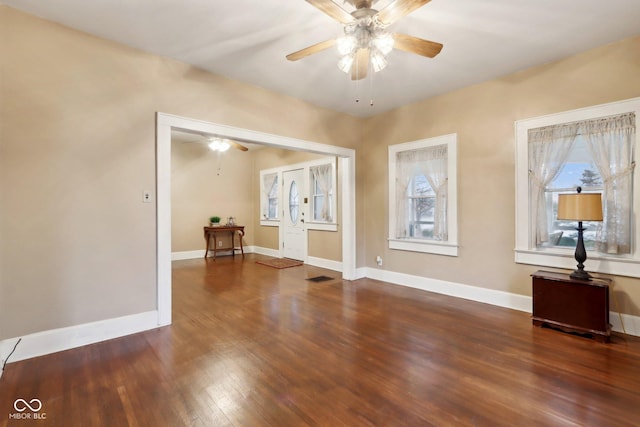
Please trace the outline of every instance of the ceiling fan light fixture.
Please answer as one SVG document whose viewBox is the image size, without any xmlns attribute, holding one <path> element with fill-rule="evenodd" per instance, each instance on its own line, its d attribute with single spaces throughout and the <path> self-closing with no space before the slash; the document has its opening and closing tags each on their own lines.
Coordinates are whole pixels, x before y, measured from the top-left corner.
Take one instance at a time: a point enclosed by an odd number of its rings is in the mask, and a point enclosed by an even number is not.
<svg viewBox="0 0 640 427">
<path fill-rule="evenodd" d="M 230 147 L 231 145 L 230 143 L 224 140 L 222 140 L 219 144 L 218 151 L 223 152 L 227 151 Z"/>
<path fill-rule="evenodd" d="M 356 48 L 357 44 L 357 40 L 354 36 L 350 35 L 345 35 L 337 39 L 337 48 L 338 52 L 341 56 L 346 55 L 353 53 Z"/>
<path fill-rule="evenodd" d="M 221 138 L 211 138 L 209 143 L 208 146 L 211 151 L 224 152 L 228 150 L 231 146 L 231 145 L 228 141 L 220 139 Z"/>
<path fill-rule="evenodd" d="M 375 51 L 370 54 L 370 60 L 372 68 L 373 68 L 374 72 L 378 72 L 385 68 L 386 67 L 388 63 L 385 57 L 381 52 Z"/>
<path fill-rule="evenodd" d="M 374 37 L 372 43 L 375 47 L 381 54 L 385 56 L 389 54 L 393 48 L 394 44 L 394 40 L 392 35 L 385 31 Z"/>
<path fill-rule="evenodd" d="M 344 56 L 338 61 L 338 68 L 342 71 L 346 73 L 350 73 L 354 60 L 354 58 L 353 54 L 349 54 Z"/>
</svg>

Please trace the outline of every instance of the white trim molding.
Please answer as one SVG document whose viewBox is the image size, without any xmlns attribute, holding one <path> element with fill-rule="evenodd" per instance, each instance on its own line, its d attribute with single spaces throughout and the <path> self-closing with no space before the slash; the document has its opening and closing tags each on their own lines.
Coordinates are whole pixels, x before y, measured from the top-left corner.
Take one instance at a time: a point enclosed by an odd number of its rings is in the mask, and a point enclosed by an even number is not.
<svg viewBox="0 0 640 427">
<path fill-rule="evenodd" d="M 406 274 L 373 268 L 368 268 L 367 273 L 367 277 L 395 284 L 455 297 L 512 309 L 532 313 L 532 301 L 531 297 L 500 291 L 431 278 Z"/>
<path fill-rule="evenodd" d="M 338 272 L 342 272 L 342 262 L 321 258 L 309 256 L 308 255 L 306 264 L 327 269 L 332 270 Z"/>
<path fill-rule="evenodd" d="M 365 277 L 399 285 L 478 302 L 525 312 L 532 313 L 532 297 L 501 291 L 483 288 L 425 277 L 367 267 Z M 640 336 L 640 317 L 626 314 L 619 315 L 615 312 L 610 312 L 610 320 L 613 331 L 635 336 Z M 624 329 L 620 321 L 620 315 L 624 324 Z"/>
<path fill-rule="evenodd" d="M 22 339 L 9 359 L 8 363 L 14 362 L 83 346 L 153 329 L 158 327 L 158 311 L 150 311 L 141 313 L 68 327 L 45 331 L 0 341 L 0 356 L 4 362 L 20 337 Z"/>
</svg>

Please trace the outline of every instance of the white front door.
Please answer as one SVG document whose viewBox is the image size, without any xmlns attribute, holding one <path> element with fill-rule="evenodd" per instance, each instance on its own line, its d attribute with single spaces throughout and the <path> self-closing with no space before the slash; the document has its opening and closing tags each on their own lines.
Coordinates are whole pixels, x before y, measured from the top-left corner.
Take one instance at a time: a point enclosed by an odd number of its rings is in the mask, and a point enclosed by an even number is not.
<svg viewBox="0 0 640 427">
<path fill-rule="evenodd" d="M 304 261 L 306 260 L 307 248 L 307 238 L 305 226 L 306 194 L 306 188 L 304 180 L 304 170 L 300 169 L 283 172 L 283 235 L 283 257 Z"/>
</svg>

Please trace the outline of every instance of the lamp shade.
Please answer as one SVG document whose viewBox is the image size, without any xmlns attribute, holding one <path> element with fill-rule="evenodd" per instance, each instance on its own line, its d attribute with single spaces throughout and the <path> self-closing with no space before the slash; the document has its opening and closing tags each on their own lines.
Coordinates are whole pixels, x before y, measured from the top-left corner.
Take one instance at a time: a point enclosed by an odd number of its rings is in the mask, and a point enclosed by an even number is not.
<svg viewBox="0 0 640 427">
<path fill-rule="evenodd" d="M 563 220 L 586 221 L 603 221 L 601 193 L 575 193 L 573 194 L 558 194 L 558 209 L 557 218 Z"/>
</svg>

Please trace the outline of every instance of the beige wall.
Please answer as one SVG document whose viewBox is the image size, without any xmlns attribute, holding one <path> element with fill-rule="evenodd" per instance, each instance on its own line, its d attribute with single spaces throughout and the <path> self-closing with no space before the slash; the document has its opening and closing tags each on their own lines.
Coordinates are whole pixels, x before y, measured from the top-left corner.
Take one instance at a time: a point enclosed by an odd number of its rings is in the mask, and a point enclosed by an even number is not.
<svg viewBox="0 0 640 427">
<path fill-rule="evenodd" d="M 525 295 L 531 295 L 531 280 L 529 275 L 540 267 L 514 264 L 515 230 L 515 156 L 514 121 L 527 118 L 640 96 L 640 37 L 583 53 L 555 63 L 534 68 L 440 96 L 367 120 L 363 142 L 368 149 L 359 151 L 357 160 L 364 193 L 364 209 L 360 211 L 359 220 L 364 222 L 366 243 L 366 265 L 375 268 L 375 255 L 384 256 L 384 269 Z M 450 257 L 391 250 L 387 246 L 387 175 L 377 172 L 387 168 L 387 146 L 451 133 L 458 134 L 458 167 L 459 257 Z M 615 276 L 615 294 L 623 312 L 640 315 L 640 280 Z"/>
<path fill-rule="evenodd" d="M 176 61 L 141 52 L 0 6 L 0 211 L 0 339 L 147 311 L 156 309 L 156 270 L 155 203 L 142 204 L 142 190 L 155 190 L 155 115 L 157 111 L 285 136 L 354 148 L 360 139 L 359 119 L 313 107 L 306 103 L 207 73 Z"/>
<path fill-rule="evenodd" d="M 210 216 L 219 216 L 224 224 L 231 215 L 235 218 L 237 224 L 245 226 L 245 234 L 244 245 L 254 245 L 254 218 L 257 214 L 254 202 L 259 196 L 254 193 L 253 182 L 258 179 L 253 173 L 253 152 L 244 152 L 232 148 L 225 153 L 213 152 L 205 144 L 190 142 L 172 142 L 171 161 L 171 186 L 172 252 L 193 251 L 205 249 L 206 243 L 203 237 L 203 226 L 208 225 Z M 225 248 L 230 246 L 230 237 L 220 235 L 219 239 Z"/>
</svg>

